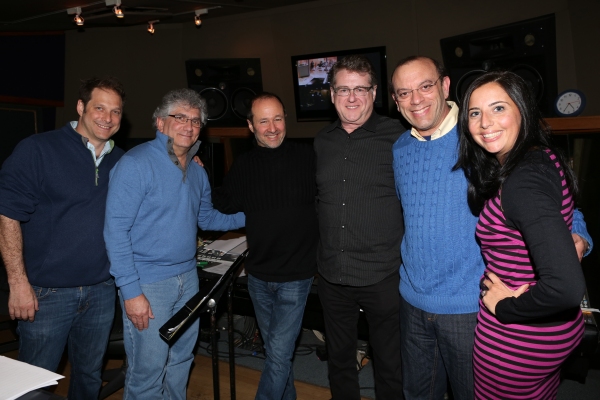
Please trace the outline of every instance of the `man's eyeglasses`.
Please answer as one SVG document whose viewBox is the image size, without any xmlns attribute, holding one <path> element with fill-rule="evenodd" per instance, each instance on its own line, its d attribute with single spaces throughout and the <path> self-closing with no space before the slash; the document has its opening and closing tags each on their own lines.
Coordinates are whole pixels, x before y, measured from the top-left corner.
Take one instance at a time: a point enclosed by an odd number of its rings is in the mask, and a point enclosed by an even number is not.
<svg viewBox="0 0 600 400">
<path fill-rule="evenodd" d="M 355 96 L 363 97 L 366 96 L 369 91 L 375 87 L 373 86 L 360 86 L 353 88 L 343 87 L 333 88 L 333 90 L 336 94 L 337 95 L 341 97 L 345 97 L 349 96 L 351 92 L 353 92 Z"/>
<path fill-rule="evenodd" d="M 173 117 L 177 122 L 183 124 L 187 124 L 188 121 L 191 121 L 191 125 L 198 128 L 201 127 L 201 119 L 197 118 L 188 118 L 187 116 L 183 115 L 168 115 L 169 117 Z"/>
<path fill-rule="evenodd" d="M 399 101 L 404 101 L 410 98 L 412 94 L 415 90 L 423 95 L 428 94 L 432 92 L 435 86 L 442 76 L 439 76 L 437 80 L 432 83 L 428 82 L 424 83 L 417 88 L 409 90 L 405 89 L 401 89 L 396 93 L 394 95 L 395 99 Z"/>
</svg>

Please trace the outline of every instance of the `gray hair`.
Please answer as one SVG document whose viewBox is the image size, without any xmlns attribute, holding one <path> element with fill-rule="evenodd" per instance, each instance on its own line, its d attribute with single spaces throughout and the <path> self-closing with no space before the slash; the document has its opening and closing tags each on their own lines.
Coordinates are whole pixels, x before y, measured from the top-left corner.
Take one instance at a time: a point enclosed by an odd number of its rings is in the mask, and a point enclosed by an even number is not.
<svg viewBox="0 0 600 400">
<path fill-rule="evenodd" d="M 153 126 L 157 129 L 156 118 L 167 118 L 173 108 L 181 106 L 188 108 L 196 109 L 200 111 L 200 117 L 202 126 L 205 126 L 208 114 L 206 102 L 196 91 L 186 88 L 169 91 L 162 99 L 162 102 L 156 109 L 153 114 Z"/>
</svg>

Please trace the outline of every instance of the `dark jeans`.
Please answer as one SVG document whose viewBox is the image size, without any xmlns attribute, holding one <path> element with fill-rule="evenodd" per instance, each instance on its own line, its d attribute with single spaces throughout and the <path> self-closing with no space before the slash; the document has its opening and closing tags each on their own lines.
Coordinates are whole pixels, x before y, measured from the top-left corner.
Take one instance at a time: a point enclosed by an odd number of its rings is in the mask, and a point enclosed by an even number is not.
<svg viewBox="0 0 600 400">
<path fill-rule="evenodd" d="M 356 287 L 333 284 L 321 278 L 318 283 L 318 291 L 323 310 L 325 322 L 330 386 L 333 400 L 359 400 L 361 396 L 358 380 L 357 361 L 357 326 L 360 308 L 364 311 L 369 325 L 369 342 L 373 351 L 375 391 L 377 400 L 388 400 L 403 399 L 400 349 L 399 300 L 398 286 L 399 282 L 399 273 L 394 273 L 379 283 L 363 287 Z"/>
<path fill-rule="evenodd" d="M 400 312 L 402 358 L 403 366 L 404 394 L 407 400 L 421 399 L 436 400 L 443 399 L 447 388 L 447 379 L 449 379 L 455 400 L 468 400 L 473 399 L 474 395 L 473 371 L 472 360 L 474 341 L 474 333 L 477 320 L 477 313 L 459 314 L 432 314 L 412 306 L 402 298 Z"/>
<path fill-rule="evenodd" d="M 101 371 L 114 316 L 116 291 L 113 277 L 107 281 L 96 285 L 65 288 L 44 288 L 37 286 L 32 286 L 37 296 L 39 308 L 33 322 L 19 321 L 18 327 L 20 343 L 18 360 L 56 372 L 66 345 L 68 345 L 68 355 L 71 366 L 70 382 L 68 396 L 69 400 L 88 400 L 97 398 L 101 387 Z"/>
<path fill-rule="evenodd" d="M 295 400 L 297 396 L 295 391 L 292 363 L 296 341 L 300 332 L 306 301 L 312 285 L 313 278 L 288 282 L 266 282 L 249 274 L 248 279 L 248 287 L 263 340 L 266 353 L 266 359 L 256 395 L 255 400 Z"/>
</svg>

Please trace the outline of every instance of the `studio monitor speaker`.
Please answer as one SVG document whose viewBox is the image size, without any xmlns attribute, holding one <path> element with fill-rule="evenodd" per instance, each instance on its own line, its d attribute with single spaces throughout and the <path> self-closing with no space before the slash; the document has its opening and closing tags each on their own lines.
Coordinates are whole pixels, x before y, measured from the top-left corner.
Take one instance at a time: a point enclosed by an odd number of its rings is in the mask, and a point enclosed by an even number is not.
<svg viewBox="0 0 600 400">
<path fill-rule="evenodd" d="M 536 18 L 442 39 L 440 41 L 444 65 L 448 70 L 451 81 L 450 98 L 459 102 L 471 82 L 486 71 L 499 69 L 513 71 L 527 82 L 543 115 L 548 117 L 553 115 L 553 103 L 557 93 L 556 37 L 555 28 L 555 18 L 553 14 Z"/>
<path fill-rule="evenodd" d="M 261 67 L 259 58 L 230 59 L 192 59 L 186 61 L 186 71 L 189 88 L 196 90 L 207 101 L 208 111 L 208 126 L 225 127 L 246 126 L 246 114 L 250 109 L 250 101 L 254 95 L 262 91 Z"/>
</svg>

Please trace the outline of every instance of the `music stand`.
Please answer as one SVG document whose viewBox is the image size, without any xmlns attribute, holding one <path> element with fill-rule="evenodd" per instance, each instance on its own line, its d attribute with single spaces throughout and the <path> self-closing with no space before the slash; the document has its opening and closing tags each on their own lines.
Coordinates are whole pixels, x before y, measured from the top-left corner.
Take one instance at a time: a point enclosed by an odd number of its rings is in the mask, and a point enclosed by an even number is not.
<svg viewBox="0 0 600 400">
<path fill-rule="evenodd" d="M 235 400 L 236 396 L 235 389 L 235 364 L 233 344 L 233 282 L 239 271 L 249 250 L 245 250 L 211 288 L 207 289 L 201 287 L 198 293 L 194 296 L 172 317 L 159 329 L 160 336 L 170 345 L 175 342 L 187 324 L 202 312 L 208 311 L 211 315 L 211 344 L 213 349 L 212 354 L 213 385 L 214 399 L 220 400 L 218 362 L 218 348 L 216 332 L 216 317 L 217 305 L 226 288 L 228 293 L 228 307 L 227 311 L 229 351 L 230 377 L 230 387 L 231 399 Z"/>
</svg>

